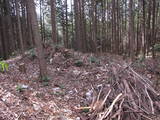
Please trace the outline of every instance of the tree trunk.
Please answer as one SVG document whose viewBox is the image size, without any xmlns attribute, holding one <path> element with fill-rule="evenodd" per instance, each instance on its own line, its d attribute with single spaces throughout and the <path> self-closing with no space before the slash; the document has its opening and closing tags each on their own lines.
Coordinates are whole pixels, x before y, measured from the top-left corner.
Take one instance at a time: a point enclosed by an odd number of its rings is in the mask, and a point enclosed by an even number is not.
<svg viewBox="0 0 160 120">
<path fill-rule="evenodd" d="M 58 43 L 57 39 L 56 28 L 56 8 L 55 3 L 56 5 L 56 0 L 50 0 L 51 8 L 51 17 L 52 31 L 52 39 L 54 44 L 57 44 Z"/>
<path fill-rule="evenodd" d="M 74 0 L 74 4 L 75 18 L 75 36 L 74 45 L 77 50 L 81 50 L 82 43 L 80 33 L 80 13 L 79 6 L 80 8 L 79 4 L 79 0 Z"/>
<path fill-rule="evenodd" d="M 135 42 L 133 41 L 135 41 L 134 32 L 134 20 L 133 7 L 133 0 L 130 0 L 129 5 L 129 36 L 128 34 L 129 38 L 129 42 L 130 46 L 129 44 L 130 48 L 129 46 L 130 50 L 130 56 L 133 61 L 134 57 L 134 46 Z"/>
<path fill-rule="evenodd" d="M 145 21 L 146 17 L 145 10 L 146 4 L 145 0 L 142 0 L 142 4 L 143 14 L 142 29 L 142 47 L 143 57 L 145 57 L 146 53 L 146 26 L 145 28 L 146 19 Z"/>
<path fill-rule="evenodd" d="M 16 8 L 17 18 L 18 30 L 18 34 L 20 42 L 21 54 L 24 55 L 24 47 L 22 35 L 21 23 L 20 18 L 19 5 L 18 0 L 16 0 L 16 4 L 15 2 Z"/>
<path fill-rule="evenodd" d="M 65 0 L 65 34 L 66 38 L 65 36 L 66 40 L 66 48 L 69 48 L 69 42 L 68 29 L 68 9 L 67 0 Z"/>
<path fill-rule="evenodd" d="M 40 76 L 41 78 L 45 77 L 47 74 L 47 68 L 44 56 L 42 42 L 40 35 L 39 29 L 38 26 L 37 15 L 36 13 L 34 0 L 29 0 L 31 1 L 27 1 L 28 9 L 29 7 L 28 11 L 31 17 L 31 22 L 33 31 L 33 35 L 35 39 L 35 43 L 37 48 L 38 60 L 39 60 Z"/>
<path fill-rule="evenodd" d="M 155 33 L 155 15 L 156 9 L 155 11 L 156 7 L 156 0 L 152 0 L 153 4 L 152 2 L 152 47 L 151 45 L 152 49 L 152 57 L 155 58 L 155 53 L 154 49 L 155 41 L 156 37 L 154 36 L 156 36 Z"/>
</svg>

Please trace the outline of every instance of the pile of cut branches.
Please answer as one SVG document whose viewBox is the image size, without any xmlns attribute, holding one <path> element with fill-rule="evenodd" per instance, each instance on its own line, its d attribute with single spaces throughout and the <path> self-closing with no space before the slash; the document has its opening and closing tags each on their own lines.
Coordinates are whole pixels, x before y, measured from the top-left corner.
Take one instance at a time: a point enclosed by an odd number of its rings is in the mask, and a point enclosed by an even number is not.
<svg viewBox="0 0 160 120">
<path fill-rule="evenodd" d="M 124 67 L 118 64 L 111 64 L 109 68 L 111 71 L 112 76 L 110 77 L 112 78 L 109 84 L 107 85 L 103 85 L 99 90 L 96 95 L 93 96 L 92 104 L 88 107 L 89 111 L 90 111 L 88 115 L 89 119 L 90 120 L 160 120 L 160 95 L 156 92 L 152 86 L 152 82 L 147 78 L 146 77 L 139 74 L 135 71 L 132 69 L 131 65 L 126 66 Z"/>
</svg>

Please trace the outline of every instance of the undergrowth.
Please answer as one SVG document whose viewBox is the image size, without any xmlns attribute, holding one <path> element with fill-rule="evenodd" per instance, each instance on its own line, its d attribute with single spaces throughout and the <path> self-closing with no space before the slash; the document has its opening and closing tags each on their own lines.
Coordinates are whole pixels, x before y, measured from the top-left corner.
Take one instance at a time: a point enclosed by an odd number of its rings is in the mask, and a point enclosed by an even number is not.
<svg viewBox="0 0 160 120">
<path fill-rule="evenodd" d="M 3 72 L 8 71 L 9 65 L 9 64 L 3 61 L 0 61 L 0 72 Z"/>
</svg>

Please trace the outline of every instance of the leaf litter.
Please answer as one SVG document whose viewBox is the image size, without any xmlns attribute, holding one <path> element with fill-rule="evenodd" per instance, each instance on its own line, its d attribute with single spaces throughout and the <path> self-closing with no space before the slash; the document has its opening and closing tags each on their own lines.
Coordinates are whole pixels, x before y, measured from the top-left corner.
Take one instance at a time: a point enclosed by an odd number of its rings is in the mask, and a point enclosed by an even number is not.
<svg viewBox="0 0 160 120">
<path fill-rule="evenodd" d="M 62 48 L 51 52 L 46 50 L 47 66 L 50 79 L 47 84 L 39 81 L 38 59 L 30 59 L 29 55 L 22 59 L 20 56 L 6 61 L 9 63 L 9 71 L 4 73 L 0 73 L 0 119 L 5 120 L 76 120 L 134 120 L 138 119 L 145 120 L 160 120 L 160 98 L 159 89 L 160 67 L 158 67 L 159 59 L 156 60 L 148 59 L 142 62 L 137 60 L 134 62 L 129 62 L 116 55 L 105 54 L 100 56 L 93 54 L 85 54 Z M 24 63 L 26 68 L 26 73 L 19 72 L 19 64 Z M 20 93 L 15 87 L 20 85 L 26 88 Z"/>
</svg>

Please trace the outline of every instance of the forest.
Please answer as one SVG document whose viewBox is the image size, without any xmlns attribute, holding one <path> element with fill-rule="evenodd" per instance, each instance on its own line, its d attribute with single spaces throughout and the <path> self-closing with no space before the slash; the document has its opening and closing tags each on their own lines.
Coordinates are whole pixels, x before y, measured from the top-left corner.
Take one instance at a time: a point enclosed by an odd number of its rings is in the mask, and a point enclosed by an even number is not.
<svg viewBox="0 0 160 120">
<path fill-rule="evenodd" d="M 0 0 L 0 120 L 160 120 L 160 0 Z"/>
</svg>

